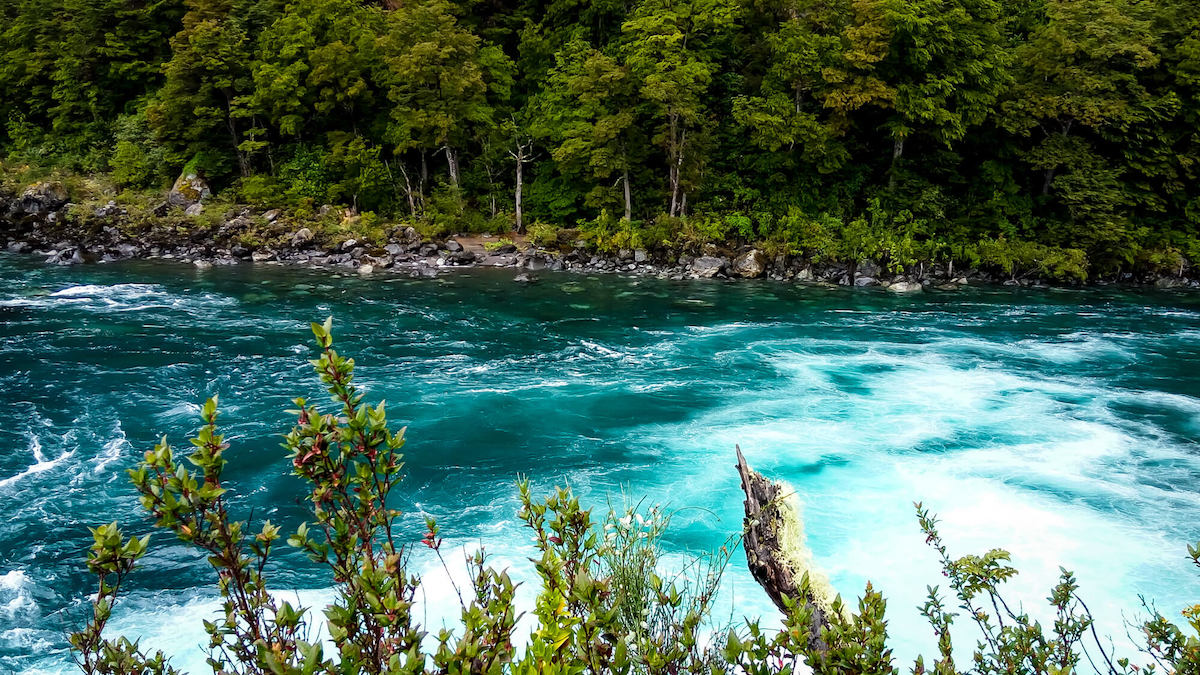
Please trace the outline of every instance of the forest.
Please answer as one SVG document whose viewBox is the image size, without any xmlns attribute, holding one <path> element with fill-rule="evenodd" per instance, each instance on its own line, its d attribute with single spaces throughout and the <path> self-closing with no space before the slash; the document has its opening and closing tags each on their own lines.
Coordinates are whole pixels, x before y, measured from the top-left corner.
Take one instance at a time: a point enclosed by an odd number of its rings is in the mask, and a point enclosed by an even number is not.
<svg viewBox="0 0 1200 675">
<path fill-rule="evenodd" d="M 181 171 L 196 171 L 231 200 L 310 213 L 326 204 L 450 231 L 530 231 L 546 239 L 568 227 L 599 249 L 665 247 L 686 239 L 760 244 L 778 252 L 828 259 L 876 258 L 895 268 L 946 259 L 996 265 L 1035 258 L 1050 275 L 1080 279 L 1150 273 L 1186 274 L 1200 253 L 1200 7 L 1190 0 L 455 0 L 43 0 L 11 0 L 0 5 L 0 155 L 6 162 L 108 176 L 122 191 L 164 190 Z"/>
</svg>

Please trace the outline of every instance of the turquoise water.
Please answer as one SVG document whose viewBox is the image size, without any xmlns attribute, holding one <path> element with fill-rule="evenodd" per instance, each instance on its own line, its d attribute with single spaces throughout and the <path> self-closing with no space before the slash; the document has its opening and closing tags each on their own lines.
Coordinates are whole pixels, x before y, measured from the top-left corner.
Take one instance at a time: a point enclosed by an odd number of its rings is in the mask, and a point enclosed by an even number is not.
<svg viewBox="0 0 1200 675">
<path fill-rule="evenodd" d="M 409 425 L 405 526 L 418 539 L 424 513 L 438 517 L 451 549 L 483 547 L 528 580 L 528 538 L 515 523 L 515 476 L 527 473 L 540 491 L 567 482 L 597 506 L 626 492 L 679 509 L 669 544 L 674 552 L 714 547 L 740 528 L 741 499 L 732 448 L 740 442 L 752 466 L 794 484 L 804 498 L 809 544 L 841 593 L 857 597 L 868 578 L 888 596 L 891 627 L 904 660 L 933 643 L 915 608 L 939 575 L 918 531 L 911 503 L 920 499 L 943 517 L 943 533 L 958 554 L 1005 546 L 1022 570 L 1011 591 L 1038 612 L 1061 564 L 1074 569 L 1103 631 L 1121 642 L 1142 594 L 1170 613 L 1200 598 L 1200 576 L 1188 567 L 1183 545 L 1200 537 L 1200 296 L 1113 291 L 974 289 L 900 297 L 882 292 L 752 283 L 684 282 L 545 274 L 536 286 L 513 284 L 511 271 L 465 271 L 430 280 L 349 276 L 251 265 L 202 271 L 166 262 L 47 268 L 29 258 L 0 255 L 0 382 L 5 414 L 0 429 L 0 670 L 43 671 L 70 669 L 63 636 L 81 618 L 91 586 L 82 562 L 90 525 L 117 519 L 130 532 L 148 531 L 123 472 L 162 433 L 183 444 L 205 396 L 220 394 L 239 509 L 293 528 L 304 515 L 276 436 L 288 428 L 289 398 L 317 390 L 306 361 L 311 341 L 306 321 L 333 314 L 339 346 L 356 357 L 371 398 L 386 397 L 394 421 Z M 115 627 L 178 654 L 177 663 L 204 673 L 199 619 L 213 610 L 212 576 L 201 558 L 157 534 L 149 561 L 158 571 L 134 575 Z M 720 615 L 778 617 L 746 572 L 740 552 L 726 578 Z M 314 604 L 327 596 L 322 578 L 287 551 L 272 582 Z M 436 629 L 453 610 L 449 581 L 438 565 L 416 558 L 428 584 L 421 615 Z"/>
</svg>

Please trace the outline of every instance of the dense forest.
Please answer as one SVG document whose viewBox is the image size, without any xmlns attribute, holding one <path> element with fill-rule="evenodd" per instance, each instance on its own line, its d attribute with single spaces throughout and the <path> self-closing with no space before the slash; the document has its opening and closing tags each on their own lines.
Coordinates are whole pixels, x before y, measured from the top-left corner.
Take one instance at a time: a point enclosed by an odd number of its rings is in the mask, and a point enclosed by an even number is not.
<svg viewBox="0 0 1200 675">
<path fill-rule="evenodd" d="M 1078 278 L 1134 271 L 1183 274 L 1200 253 L 1200 8 L 1191 0 L 386 0 L 303 0 L 9 0 L 0 6 L 0 155 L 13 161 L 110 176 L 123 190 L 162 189 L 183 169 L 199 172 L 232 199 L 302 211 L 333 203 L 382 218 L 441 224 L 447 231 L 576 228 L 599 248 L 663 246 L 700 233 L 707 240 L 760 243 L 788 253 L 836 259 L 878 258 L 897 268 L 922 260 L 963 260 L 976 265 L 1035 258 L 1050 274 Z"/>
</svg>

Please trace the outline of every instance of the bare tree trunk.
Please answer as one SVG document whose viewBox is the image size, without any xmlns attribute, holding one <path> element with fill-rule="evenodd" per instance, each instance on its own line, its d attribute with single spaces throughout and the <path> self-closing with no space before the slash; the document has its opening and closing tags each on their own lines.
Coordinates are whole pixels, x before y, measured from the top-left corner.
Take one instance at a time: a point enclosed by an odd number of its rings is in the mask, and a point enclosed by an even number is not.
<svg viewBox="0 0 1200 675">
<path fill-rule="evenodd" d="M 802 591 L 802 585 L 784 552 L 789 544 L 780 540 L 781 510 L 785 497 L 779 484 L 769 480 L 749 467 L 739 447 L 737 451 L 737 468 L 745 498 L 744 504 L 745 510 L 743 547 L 746 553 L 749 570 L 754 578 L 763 588 L 776 606 L 784 613 L 789 612 L 783 598 L 806 605 L 812 611 L 808 631 L 809 646 L 815 651 L 827 651 L 828 647 L 821 639 L 821 630 L 830 624 L 826 609 L 809 594 Z"/>
<path fill-rule="evenodd" d="M 523 186 L 523 166 L 525 162 L 524 152 L 522 146 L 518 145 L 518 151 L 516 160 L 515 183 L 515 195 L 514 193 L 515 206 L 514 210 L 515 216 L 515 227 L 517 233 L 524 233 L 522 196 Z"/>
<path fill-rule="evenodd" d="M 628 166 L 624 170 L 622 179 L 624 191 L 624 217 L 626 221 L 631 221 L 632 208 L 630 180 Z"/>
<path fill-rule="evenodd" d="M 421 171 L 420 175 L 420 179 L 418 187 L 418 191 L 423 209 L 425 202 L 425 191 L 428 184 L 428 165 L 426 153 L 423 149 L 420 152 L 421 165 L 420 166 Z"/>
<path fill-rule="evenodd" d="M 411 215 L 415 217 L 417 213 L 416 201 L 414 195 L 414 189 L 402 159 L 397 162 L 405 182 L 405 187 L 406 195 Z"/>
<path fill-rule="evenodd" d="M 447 145 L 444 148 L 447 160 L 449 179 L 453 187 L 457 189 L 459 186 L 459 170 L 458 157 L 456 152 L 451 146 Z"/>
<path fill-rule="evenodd" d="M 679 140 L 677 134 L 678 121 L 676 115 L 670 114 L 669 141 L 669 181 L 670 195 L 669 216 L 673 217 L 676 215 L 678 194 L 680 155 Z"/>
<path fill-rule="evenodd" d="M 904 148 L 904 138 L 894 138 L 893 151 L 889 179 L 889 191 L 894 191 L 896 180 L 896 173 L 899 160 L 902 156 Z"/>
<path fill-rule="evenodd" d="M 1050 168 L 1045 170 L 1042 191 L 1042 196 L 1048 196 L 1050 192 L 1053 178 L 1054 178 L 1056 172 L 1056 168 Z"/>
</svg>

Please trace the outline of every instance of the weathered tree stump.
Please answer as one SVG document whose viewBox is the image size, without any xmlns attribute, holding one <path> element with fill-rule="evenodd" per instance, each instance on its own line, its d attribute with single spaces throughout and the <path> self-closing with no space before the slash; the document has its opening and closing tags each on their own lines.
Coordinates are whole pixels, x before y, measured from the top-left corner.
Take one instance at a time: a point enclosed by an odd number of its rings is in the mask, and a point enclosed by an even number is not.
<svg viewBox="0 0 1200 675">
<path fill-rule="evenodd" d="M 788 598 L 793 604 L 804 603 L 811 611 L 809 634 L 809 647 L 823 652 L 828 648 L 820 638 L 822 628 L 828 625 L 831 610 L 828 597 L 822 597 L 813 592 L 812 585 L 817 582 L 810 574 L 810 587 L 804 592 L 802 580 L 809 561 L 799 560 L 794 551 L 804 543 L 784 540 L 788 533 L 786 523 L 787 518 L 799 519 L 799 513 L 788 513 L 795 508 L 781 484 L 770 480 L 749 467 L 739 447 L 737 447 L 737 467 L 745 496 L 744 547 L 750 572 L 778 608 L 785 613 L 789 611 L 783 599 Z"/>
</svg>

